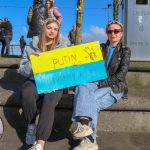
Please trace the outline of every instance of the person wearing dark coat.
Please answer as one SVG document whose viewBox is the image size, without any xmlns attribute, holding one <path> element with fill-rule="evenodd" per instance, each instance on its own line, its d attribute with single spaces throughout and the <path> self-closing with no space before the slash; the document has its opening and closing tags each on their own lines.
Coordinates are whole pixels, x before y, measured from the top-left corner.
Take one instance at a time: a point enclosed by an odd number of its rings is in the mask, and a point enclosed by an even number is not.
<svg viewBox="0 0 150 150">
<path fill-rule="evenodd" d="M 74 24 L 73 27 L 69 33 L 68 37 L 70 41 L 71 45 L 75 45 L 76 35 L 76 24 Z"/>
<path fill-rule="evenodd" d="M 6 53 L 4 54 L 9 55 L 10 53 L 10 43 L 12 39 L 12 25 L 8 19 L 9 18 L 5 18 L 4 20 L 5 21 L 1 23 L 0 28 L 3 28 L 4 29 L 4 33 L 5 37 L 4 35 L 5 39 L 6 49 Z"/>
<path fill-rule="evenodd" d="M 73 111 L 72 120 L 78 122 L 78 126 L 76 130 L 74 131 L 73 135 L 74 139 L 80 139 L 82 140 L 80 144 L 73 149 L 74 150 L 99 150 L 98 145 L 96 141 L 97 135 L 97 130 L 98 114 L 100 111 L 109 107 L 115 103 L 120 101 L 127 87 L 126 81 L 126 77 L 128 70 L 130 61 L 131 51 L 130 49 L 122 44 L 123 32 L 123 26 L 120 22 L 116 21 L 112 21 L 107 24 L 106 28 L 106 32 L 108 39 L 109 40 L 105 43 L 101 43 L 101 48 L 108 77 L 105 79 L 89 83 L 87 83 L 77 86 L 76 89 L 74 98 Z"/>
<path fill-rule="evenodd" d="M 21 56 L 23 56 L 25 47 L 26 45 L 26 44 L 23 34 L 20 39 L 20 46 L 21 52 Z"/>
<path fill-rule="evenodd" d="M 31 38 L 39 36 L 41 31 L 42 26 L 44 22 L 48 17 L 47 10 L 45 6 L 44 5 L 42 0 L 34 0 L 33 3 L 32 7 L 31 5 L 28 12 L 27 22 L 29 26 L 29 30 L 27 36 L 29 38 Z"/>
</svg>

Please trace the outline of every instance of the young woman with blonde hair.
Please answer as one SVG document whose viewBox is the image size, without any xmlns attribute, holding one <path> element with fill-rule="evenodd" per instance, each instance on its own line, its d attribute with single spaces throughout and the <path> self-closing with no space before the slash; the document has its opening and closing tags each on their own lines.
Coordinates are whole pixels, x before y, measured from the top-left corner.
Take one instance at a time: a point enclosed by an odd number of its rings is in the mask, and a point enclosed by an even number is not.
<svg viewBox="0 0 150 150">
<path fill-rule="evenodd" d="M 19 71 L 22 75 L 28 78 L 28 80 L 23 84 L 21 92 L 21 99 L 24 117 L 28 125 L 26 136 L 26 143 L 29 145 L 34 145 L 28 150 L 43 150 L 45 143 L 49 137 L 51 133 L 54 120 L 54 115 L 55 107 L 61 98 L 63 91 L 59 90 L 53 92 L 49 92 L 42 94 L 38 94 L 36 89 L 35 82 L 33 77 L 31 65 L 29 57 L 31 54 L 34 55 L 40 55 L 40 53 L 45 51 L 52 50 L 62 47 L 66 46 L 62 43 L 60 43 L 59 35 L 60 30 L 60 26 L 58 21 L 54 19 L 47 19 L 44 24 L 42 28 L 42 31 L 39 37 L 39 41 L 33 42 L 38 44 L 34 47 L 31 43 L 29 48 L 26 49 L 23 60 L 21 61 Z M 41 100 L 41 108 L 39 120 L 37 125 L 35 125 L 35 120 L 37 113 L 37 101 Z"/>
</svg>

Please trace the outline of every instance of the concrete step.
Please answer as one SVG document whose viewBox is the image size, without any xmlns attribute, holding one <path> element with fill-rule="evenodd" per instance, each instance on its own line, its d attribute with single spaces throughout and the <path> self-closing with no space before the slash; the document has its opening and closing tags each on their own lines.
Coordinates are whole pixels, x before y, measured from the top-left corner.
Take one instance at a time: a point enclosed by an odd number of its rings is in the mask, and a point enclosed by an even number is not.
<svg viewBox="0 0 150 150">
<path fill-rule="evenodd" d="M 0 57 L 0 68 L 18 68 L 21 58 L 17 56 L 18 57 L 14 56 L 15 57 L 11 56 L 7 56 L 9 57 Z"/>
<path fill-rule="evenodd" d="M 97 140 L 98 144 L 101 149 L 99 150 L 128 150 L 126 149 L 133 150 L 150 150 L 150 144 L 149 140 L 150 136 L 150 122 L 149 115 L 150 117 L 150 112 L 136 112 L 126 111 L 122 112 L 114 111 L 102 111 L 99 117 L 98 130 L 98 136 Z M 4 107 L 0 107 L 0 111 L 1 117 L 4 123 L 4 132 L 2 137 L 0 140 L 0 150 L 27 150 L 27 145 L 24 144 L 24 141 L 26 129 L 26 124 L 23 118 L 19 113 L 17 108 Z M 53 128 L 53 132 L 51 136 L 46 144 L 45 150 L 53 149 L 54 150 L 66 150 L 71 148 L 69 147 L 73 147 L 78 143 L 73 141 L 72 142 L 71 133 L 70 135 L 69 130 L 71 123 L 71 111 L 61 110 L 56 110 L 55 121 Z"/>
<path fill-rule="evenodd" d="M 149 89 L 137 89 L 129 88 L 128 99 L 124 99 L 120 101 L 116 104 L 115 104 L 106 110 L 127 110 L 142 111 L 142 110 L 149 111 L 150 109 L 150 94 Z"/>
<path fill-rule="evenodd" d="M 129 71 L 137 71 L 140 72 L 138 71 L 145 72 L 150 72 L 150 62 L 148 61 L 132 61 L 130 62 Z"/>
<path fill-rule="evenodd" d="M 149 79 L 150 73 L 150 63 L 148 62 L 130 62 L 130 66 L 128 75 L 127 76 L 127 82 L 128 80 L 129 87 L 140 88 L 150 88 L 150 77 Z M 0 62 L 0 82 L 9 82 L 7 83 L 14 82 L 21 83 L 26 79 L 19 74 L 18 73 L 18 68 L 21 58 L 9 58 L 1 57 Z"/>
<path fill-rule="evenodd" d="M 128 86 L 131 88 L 136 88 L 143 89 L 143 88 L 145 89 L 150 88 L 150 72 L 128 72 L 127 77 Z M 0 83 L 17 83 L 21 84 L 27 79 L 18 73 L 18 69 L 10 68 L 0 68 Z"/>
<path fill-rule="evenodd" d="M 136 88 L 141 89 L 149 89 L 150 87 L 150 72 L 128 72 L 127 77 L 128 86 L 131 88 L 135 88 L 136 90 Z"/>
<path fill-rule="evenodd" d="M 27 79 L 26 78 L 22 76 L 22 75 L 18 73 L 18 69 L 12 68 L 0 68 L 0 83 L 21 83 L 19 84 L 23 83 L 25 83 L 23 82 Z"/>
<path fill-rule="evenodd" d="M 116 104 L 115 104 L 106 110 L 135 110 L 140 111 L 138 110 L 143 110 L 147 111 L 150 110 L 150 94 L 149 89 L 130 89 L 129 87 L 129 90 L 128 99 L 121 100 L 121 101 Z M 4 83 L 2 84 L 1 82 L 0 87 L 0 105 L 3 106 L 20 106 L 20 93 L 21 85 L 19 84 Z M 62 99 L 57 107 L 59 108 L 68 109 L 72 109 L 73 95 L 69 95 L 65 94 L 66 95 L 63 95 Z"/>
<path fill-rule="evenodd" d="M 0 68 L 9 68 L 13 67 L 18 68 L 18 66 L 22 58 L 21 58 L 18 56 L 7 56 L 3 57 L 0 57 Z M 144 72 L 148 71 L 149 73 L 150 69 L 150 62 L 144 61 L 131 61 L 130 64 L 129 70 L 132 71 L 146 71 Z"/>
<path fill-rule="evenodd" d="M 6 106 L 15 107 L 19 107 L 21 106 L 20 95 L 21 86 L 22 86 L 21 84 L 7 83 L 8 84 L 4 83 L 0 83 L 0 106 Z M 68 109 L 72 109 L 72 105 L 73 95 L 70 95 L 64 94 L 61 101 L 58 106 L 60 108 Z M 40 103 L 39 104 L 40 106 Z"/>
</svg>

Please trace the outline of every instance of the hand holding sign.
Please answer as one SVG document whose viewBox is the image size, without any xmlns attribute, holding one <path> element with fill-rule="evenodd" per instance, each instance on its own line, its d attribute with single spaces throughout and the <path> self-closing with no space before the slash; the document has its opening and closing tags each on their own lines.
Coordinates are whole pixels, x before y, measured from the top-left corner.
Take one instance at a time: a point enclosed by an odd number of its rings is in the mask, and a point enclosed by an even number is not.
<svg viewBox="0 0 150 150">
<path fill-rule="evenodd" d="M 92 43 L 83 44 L 66 48 L 56 49 L 58 50 L 49 51 L 41 53 L 39 57 L 32 55 L 30 57 L 33 71 L 36 84 L 37 88 L 38 94 L 43 93 L 47 91 L 52 91 L 69 87 L 79 85 L 84 83 L 91 82 L 107 78 L 107 75 L 104 62 L 103 60 L 102 53 L 100 49 L 100 45 L 99 42 L 90 42 Z"/>
</svg>

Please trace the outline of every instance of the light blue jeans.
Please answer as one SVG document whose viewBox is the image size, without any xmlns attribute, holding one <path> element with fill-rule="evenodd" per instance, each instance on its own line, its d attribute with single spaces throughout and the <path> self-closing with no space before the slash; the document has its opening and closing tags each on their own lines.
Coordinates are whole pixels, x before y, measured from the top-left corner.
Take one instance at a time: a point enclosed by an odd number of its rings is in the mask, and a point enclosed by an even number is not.
<svg viewBox="0 0 150 150">
<path fill-rule="evenodd" d="M 75 95 L 74 100 L 73 109 L 72 120 L 75 121 L 79 121 L 79 117 L 82 116 L 86 116 L 91 118 L 90 124 L 94 132 L 92 135 L 93 139 L 96 140 L 96 132 L 98 117 L 98 112 L 110 106 L 120 100 L 123 95 L 123 93 L 114 93 L 110 87 L 104 88 L 100 88 L 98 89 L 97 85 L 94 83 L 88 83 L 76 87 Z"/>
</svg>

